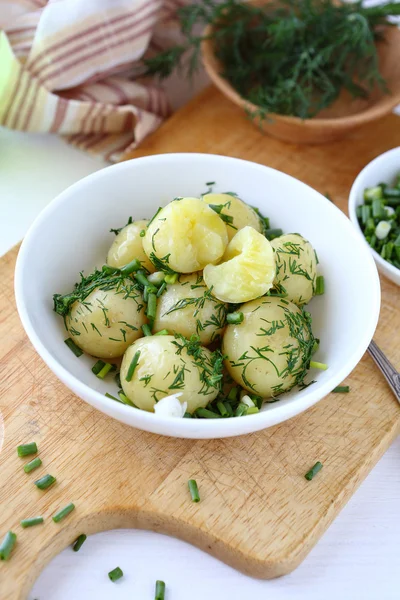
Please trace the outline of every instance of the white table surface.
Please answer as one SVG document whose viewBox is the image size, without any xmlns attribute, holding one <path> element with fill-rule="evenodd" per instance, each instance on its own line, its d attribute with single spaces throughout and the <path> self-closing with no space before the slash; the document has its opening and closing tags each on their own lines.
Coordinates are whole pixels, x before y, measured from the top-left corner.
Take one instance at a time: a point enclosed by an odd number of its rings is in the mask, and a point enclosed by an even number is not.
<svg viewBox="0 0 400 600">
<path fill-rule="evenodd" d="M 302 565 L 292 574 L 273 581 L 254 580 L 239 573 L 215 559 L 183 542 L 158 534 L 133 530 L 114 531 L 91 536 L 77 555 L 68 548 L 54 559 L 40 576 L 29 596 L 29 600 L 85 600 L 90 597 L 100 600 L 111 598 L 121 600 L 153 600 L 155 579 L 164 579 L 168 585 L 167 600 L 246 600 L 261 599 L 286 600 L 290 599 L 325 600 L 394 600 L 399 598 L 399 578 L 398 574 L 400 525 L 400 438 L 388 451 Z M 102 163 L 67 146 L 56 137 L 21 134 L 0 129 L 0 254 L 4 253 L 22 237 L 35 216 L 57 193 L 78 179 L 102 167 Z M 107 572 L 119 565 L 125 572 L 125 578 L 115 585 L 108 580 Z"/>
</svg>

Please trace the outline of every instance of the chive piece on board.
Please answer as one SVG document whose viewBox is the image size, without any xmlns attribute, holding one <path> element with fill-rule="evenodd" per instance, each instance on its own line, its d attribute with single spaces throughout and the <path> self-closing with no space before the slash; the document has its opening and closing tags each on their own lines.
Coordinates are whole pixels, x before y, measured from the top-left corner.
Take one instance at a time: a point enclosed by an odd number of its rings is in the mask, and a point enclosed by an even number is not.
<svg viewBox="0 0 400 600">
<path fill-rule="evenodd" d="M 0 545 L 0 560 L 6 561 L 9 560 L 12 551 L 15 545 L 17 537 L 16 534 L 11 531 L 9 531 L 5 536 Z"/>
<path fill-rule="evenodd" d="M 327 364 L 315 361 L 310 361 L 310 368 L 313 368 L 321 370 L 326 370 L 328 369 L 328 365 Z"/>
<path fill-rule="evenodd" d="M 47 474 L 38 480 L 34 482 L 38 489 L 44 490 L 48 488 L 56 482 L 56 478 L 49 474 Z"/>
<path fill-rule="evenodd" d="M 17 452 L 19 457 L 23 457 L 38 453 L 37 444 L 34 442 L 26 444 L 20 445 L 17 448 Z"/>
<path fill-rule="evenodd" d="M 321 470 L 323 466 L 321 462 L 317 461 L 314 466 L 305 474 L 305 478 L 309 481 L 311 481 L 317 473 Z"/>
<path fill-rule="evenodd" d="M 42 465 L 42 461 L 38 456 L 31 461 L 25 464 L 23 468 L 25 473 L 29 473 Z"/>
<path fill-rule="evenodd" d="M 72 549 L 74 552 L 78 552 L 87 538 L 86 534 L 82 534 L 78 536 L 73 545 Z"/>
<path fill-rule="evenodd" d="M 129 382 L 131 381 L 138 363 L 140 356 L 140 351 L 137 351 L 134 356 L 130 364 L 126 377 L 126 381 Z"/>
<path fill-rule="evenodd" d="M 238 324 L 242 323 L 244 319 L 244 315 L 243 312 L 233 312 L 228 314 L 227 315 L 226 320 L 228 324 Z"/>
<path fill-rule="evenodd" d="M 113 582 L 115 582 L 121 578 L 123 577 L 123 571 L 119 568 L 121 567 L 116 567 L 116 568 L 109 572 L 108 575 L 109 579 Z"/>
<path fill-rule="evenodd" d="M 156 581 L 155 592 L 155 600 L 165 600 L 165 582 L 161 581 L 162 580 L 158 580 Z"/>
<path fill-rule="evenodd" d="M 336 386 L 332 391 L 332 393 L 349 393 L 350 391 L 350 387 L 348 386 Z"/>
<path fill-rule="evenodd" d="M 75 505 L 72 503 L 70 503 L 53 515 L 52 520 L 56 523 L 60 522 L 62 520 L 67 516 L 75 509 Z"/>
<path fill-rule="evenodd" d="M 42 524 L 44 521 L 43 517 L 34 517 L 32 518 L 21 520 L 20 525 L 24 528 L 26 528 L 34 526 L 40 524 Z"/>
<path fill-rule="evenodd" d="M 188 482 L 188 487 L 191 495 L 192 501 L 193 502 L 198 503 L 200 500 L 199 492 L 196 480 L 192 479 L 191 478 Z"/>
<path fill-rule="evenodd" d="M 152 332 L 150 326 L 147 324 L 145 324 L 141 326 L 144 336 L 152 336 Z"/>
<path fill-rule="evenodd" d="M 76 357 L 80 357 L 83 353 L 83 352 L 75 343 L 72 339 L 73 338 L 68 338 L 64 340 L 64 342 L 68 347 L 75 355 Z"/>
<path fill-rule="evenodd" d="M 316 280 L 315 291 L 315 295 L 323 295 L 325 291 L 325 284 L 324 277 L 322 276 L 317 276 Z"/>
</svg>

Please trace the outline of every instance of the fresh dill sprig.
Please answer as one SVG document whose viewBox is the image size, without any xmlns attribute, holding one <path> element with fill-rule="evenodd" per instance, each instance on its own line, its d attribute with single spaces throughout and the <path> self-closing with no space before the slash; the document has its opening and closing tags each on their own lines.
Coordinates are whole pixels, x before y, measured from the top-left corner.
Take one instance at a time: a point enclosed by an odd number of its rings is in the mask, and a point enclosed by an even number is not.
<svg viewBox="0 0 400 600">
<path fill-rule="evenodd" d="M 354 97 L 367 97 L 377 87 L 387 92 L 386 84 L 379 70 L 378 55 L 375 42 L 384 38 L 385 27 L 391 24 L 387 17 L 400 14 L 400 4 L 392 2 L 373 7 L 365 7 L 362 1 L 338 3 L 333 0 L 284 0 L 272 2 L 260 7 L 240 0 L 203 0 L 202 2 L 181 7 L 177 12 L 184 42 L 145 61 L 148 74 L 168 77 L 176 67 L 182 67 L 182 56 L 188 51 L 190 58 L 188 69 L 190 75 L 196 68 L 204 35 L 197 35 L 195 26 L 213 25 L 206 38 L 212 41 L 216 57 L 220 62 L 222 76 L 228 80 L 241 96 L 257 106 L 257 111 L 250 116 L 262 120 L 272 113 L 296 116 L 303 119 L 311 118 L 332 104 L 344 89 Z"/>
<path fill-rule="evenodd" d="M 111 232 L 112 232 L 116 235 L 118 235 L 122 230 L 123 229 L 129 225 L 132 224 L 133 220 L 131 215 L 128 219 L 127 223 L 122 227 L 115 229 L 111 228 L 110 231 Z"/>
</svg>

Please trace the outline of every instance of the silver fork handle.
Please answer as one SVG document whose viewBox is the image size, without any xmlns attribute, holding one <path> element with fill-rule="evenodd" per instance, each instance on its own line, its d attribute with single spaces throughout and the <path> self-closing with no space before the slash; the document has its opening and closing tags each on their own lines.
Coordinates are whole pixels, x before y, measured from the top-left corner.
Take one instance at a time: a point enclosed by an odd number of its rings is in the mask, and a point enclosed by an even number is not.
<svg viewBox="0 0 400 600">
<path fill-rule="evenodd" d="M 400 375 L 375 342 L 372 340 L 368 348 L 368 351 L 371 356 L 380 369 L 400 404 Z"/>
</svg>

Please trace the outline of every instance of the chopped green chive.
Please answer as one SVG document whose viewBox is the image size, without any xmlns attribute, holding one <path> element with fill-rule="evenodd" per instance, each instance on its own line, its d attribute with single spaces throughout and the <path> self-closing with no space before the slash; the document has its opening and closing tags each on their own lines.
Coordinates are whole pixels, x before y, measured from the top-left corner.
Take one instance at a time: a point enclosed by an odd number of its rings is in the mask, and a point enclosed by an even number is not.
<svg viewBox="0 0 400 600">
<path fill-rule="evenodd" d="M 126 381 L 129 382 L 131 381 L 136 368 L 140 357 L 140 351 L 137 351 L 134 356 L 130 364 L 126 377 Z"/>
<path fill-rule="evenodd" d="M 221 415 L 218 414 L 208 409 L 204 408 L 201 407 L 196 409 L 195 413 L 198 417 L 211 419 L 209 418 L 221 418 Z"/>
<path fill-rule="evenodd" d="M 233 410 L 231 404 L 229 402 L 225 401 L 224 404 L 225 407 L 229 417 L 233 417 Z"/>
<path fill-rule="evenodd" d="M 162 581 L 158 580 L 156 581 L 155 592 L 155 599 L 153 600 L 165 600 L 165 583 Z"/>
<path fill-rule="evenodd" d="M 217 403 L 217 407 L 222 417 L 227 417 L 229 416 L 229 413 L 224 404 L 222 401 L 218 401 Z"/>
<path fill-rule="evenodd" d="M 102 367 L 96 374 L 97 377 L 103 380 L 108 373 L 108 372 L 113 369 L 114 365 L 113 365 L 109 363 L 104 363 Z M 96 362 L 96 364 L 95 367 L 97 364 Z"/>
<path fill-rule="evenodd" d="M 106 397 L 114 400 L 118 402 L 121 402 L 121 400 L 119 399 L 107 392 L 106 394 L 105 392 L 105 395 Z"/>
<path fill-rule="evenodd" d="M 313 368 L 321 370 L 326 370 L 328 369 L 328 365 L 327 364 L 315 361 L 310 361 L 310 368 Z"/>
<path fill-rule="evenodd" d="M 102 272 L 106 274 L 107 275 L 111 275 L 115 273 L 119 272 L 119 270 L 118 268 L 107 265 L 103 265 L 102 270 Z"/>
<path fill-rule="evenodd" d="M 83 352 L 75 343 L 71 338 L 68 338 L 64 340 L 64 342 L 68 347 L 75 355 L 76 357 L 80 357 L 83 353 Z"/>
<path fill-rule="evenodd" d="M 325 287 L 324 278 L 323 276 L 317 276 L 316 281 L 315 291 L 315 295 L 323 295 L 325 291 Z"/>
<path fill-rule="evenodd" d="M 150 326 L 148 324 L 144 324 L 143 326 L 142 324 L 142 329 L 144 336 L 152 336 L 152 332 Z"/>
<path fill-rule="evenodd" d="M 28 463 L 23 466 L 25 474 L 26 473 L 29 473 L 42 465 L 42 462 L 40 458 L 38 456 Z"/>
<path fill-rule="evenodd" d="M 185 412 L 183 416 L 183 418 L 192 418 L 192 417 L 191 413 Z"/>
<path fill-rule="evenodd" d="M 242 323 L 244 319 L 244 315 L 243 312 L 233 312 L 228 314 L 227 315 L 226 320 L 228 324 L 238 324 Z"/>
<path fill-rule="evenodd" d="M 38 480 L 34 482 L 38 489 L 44 490 L 48 488 L 56 482 L 56 478 L 49 474 L 47 474 Z"/>
<path fill-rule="evenodd" d="M 157 293 L 157 297 L 160 297 L 162 295 L 166 288 L 167 284 L 165 281 L 164 281 L 160 287 Z"/>
<path fill-rule="evenodd" d="M 313 479 L 316 474 L 321 470 L 323 466 L 321 462 L 317 461 L 314 466 L 305 474 L 305 478 L 309 481 Z"/>
<path fill-rule="evenodd" d="M 60 522 L 62 520 L 67 516 L 75 509 L 75 505 L 72 503 L 70 503 L 53 515 L 52 520 L 56 523 Z"/>
<path fill-rule="evenodd" d="M 244 415 L 246 413 L 247 415 L 248 407 L 247 405 L 243 403 L 239 403 L 236 409 L 235 414 L 236 417 Z"/>
<path fill-rule="evenodd" d="M 100 360 L 98 360 L 93 366 L 91 370 L 96 375 L 100 372 L 105 365 L 106 364 L 104 361 Z"/>
<path fill-rule="evenodd" d="M 44 521 L 43 517 L 33 517 L 35 518 L 25 519 L 20 522 L 20 525 L 24 528 L 26 528 L 34 526 L 40 524 L 42 524 Z"/>
<path fill-rule="evenodd" d="M 193 502 L 198 503 L 200 500 L 199 492 L 196 480 L 192 479 L 188 481 L 188 486 L 191 496 Z"/>
<path fill-rule="evenodd" d="M 9 560 L 12 551 L 15 545 L 17 537 L 16 534 L 11 531 L 9 531 L 4 538 L 0 546 L 0 560 L 6 561 Z"/>
<path fill-rule="evenodd" d="M 115 582 L 118 580 L 123 577 L 123 571 L 118 567 L 116 567 L 116 568 L 109 572 L 108 575 L 109 579 L 113 582 Z"/>
<path fill-rule="evenodd" d="M 144 271 L 142 270 L 138 270 L 135 274 L 135 278 L 138 282 L 140 284 L 145 287 L 151 286 L 151 285 L 146 276 Z"/>
<path fill-rule="evenodd" d="M 227 397 L 229 401 L 233 402 L 234 401 L 237 399 L 239 388 L 235 387 L 233 387 L 229 392 Z"/>
<path fill-rule="evenodd" d="M 146 234 L 146 231 L 145 230 L 141 230 L 139 235 L 143 238 Z"/>
<path fill-rule="evenodd" d="M 161 286 L 164 281 L 165 275 L 166 274 L 162 271 L 157 271 L 148 275 L 148 279 L 150 283 L 158 287 Z"/>
<path fill-rule="evenodd" d="M 134 407 L 134 405 L 128 397 L 121 391 L 119 391 L 118 394 L 120 399 L 123 403 L 128 405 Z"/>
<path fill-rule="evenodd" d="M 169 335 L 169 331 L 166 329 L 164 329 L 154 334 L 157 336 L 165 335 Z"/>
<path fill-rule="evenodd" d="M 149 293 L 146 314 L 149 320 L 154 321 L 156 317 L 157 299 L 157 295 L 153 293 Z"/>
<path fill-rule="evenodd" d="M 350 391 L 350 387 L 348 386 L 336 386 L 332 391 L 332 393 L 349 393 Z"/>
<path fill-rule="evenodd" d="M 121 382 L 120 376 L 120 372 L 119 372 L 114 376 L 114 380 L 116 384 L 119 387 L 117 388 L 121 388 L 122 387 Z"/>
<path fill-rule="evenodd" d="M 33 443 L 24 444 L 17 447 L 17 452 L 19 457 L 23 457 L 28 456 L 34 454 L 36 454 L 38 450 L 37 448 L 37 444 L 35 442 L 31 442 Z"/>
<path fill-rule="evenodd" d="M 254 407 L 249 407 L 246 412 L 246 415 L 254 414 L 259 412 L 259 408 L 256 406 L 252 406 Z"/>
<path fill-rule="evenodd" d="M 72 548 L 74 552 L 78 552 L 87 538 L 86 534 L 80 534 L 74 543 Z"/>
<path fill-rule="evenodd" d="M 170 284 L 175 284 L 178 278 L 178 273 L 174 273 L 172 274 L 167 274 L 165 277 L 165 283 Z"/>
<path fill-rule="evenodd" d="M 139 260 L 137 259 L 133 259 L 132 261 L 125 265 L 120 269 L 120 273 L 123 275 L 129 275 L 134 272 L 138 271 L 141 267 L 142 266 Z"/>
<path fill-rule="evenodd" d="M 276 229 L 267 229 L 264 233 L 265 237 L 270 241 L 282 235 L 283 234 L 283 230 L 279 228 L 274 228 Z"/>
</svg>

